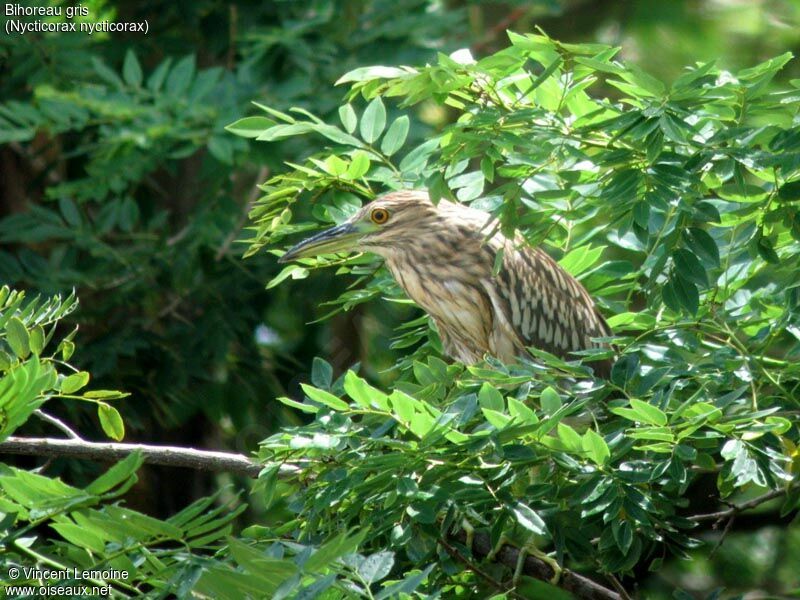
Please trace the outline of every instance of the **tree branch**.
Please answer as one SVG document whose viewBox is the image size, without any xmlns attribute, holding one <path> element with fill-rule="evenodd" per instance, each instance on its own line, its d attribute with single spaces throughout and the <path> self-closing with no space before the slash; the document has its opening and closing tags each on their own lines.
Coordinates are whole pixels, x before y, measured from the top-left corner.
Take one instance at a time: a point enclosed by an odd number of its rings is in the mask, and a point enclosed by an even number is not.
<svg viewBox="0 0 800 600">
<path fill-rule="evenodd" d="M 559 580 L 555 585 L 571 593 L 576 597 L 583 600 L 622 600 L 622 596 L 616 592 L 603 586 L 588 578 L 568 570 L 564 569 Z M 522 572 L 526 575 L 544 581 L 550 581 L 554 574 L 552 567 L 540 559 L 527 554 Z M 479 532 L 474 535 L 473 546 L 470 550 L 475 558 L 484 559 L 493 549 L 490 537 L 487 533 Z M 507 566 L 513 570 L 517 566 L 520 550 L 510 545 L 504 545 L 495 556 L 495 561 Z M 451 536 L 462 544 L 466 543 L 467 537 L 465 530 L 460 530 Z"/>
<path fill-rule="evenodd" d="M 725 520 L 725 526 L 719 539 L 711 551 L 709 557 L 713 557 L 722 545 L 730 531 L 732 530 L 734 522 L 740 513 L 782 496 L 793 490 L 798 485 L 796 484 L 783 489 L 776 490 L 772 490 L 748 501 L 740 504 L 730 504 L 728 509 L 705 514 L 700 514 L 688 517 L 692 522 L 699 523 L 713 521 L 712 529 L 718 529 L 721 523 Z"/>
<path fill-rule="evenodd" d="M 106 461 L 115 461 L 123 458 L 136 451 L 140 451 L 146 463 L 169 466 L 182 467 L 211 472 L 226 472 L 251 477 L 257 477 L 263 466 L 244 455 L 226 452 L 202 450 L 172 446 L 164 446 L 124 443 L 102 443 L 76 439 L 32 438 L 12 436 L 0 443 L 0 453 L 52 457 L 62 457 Z M 286 464 L 281 468 L 288 474 L 295 471 L 299 468 Z"/>
<path fill-rule="evenodd" d="M 735 516 L 739 513 L 756 507 L 764 503 L 782 496 L 793 490 L 798 485 L 794 485 L 784 489 L 772 490 L 762 495 L 741 504 L 731 506 L 727 509 L 710 513 L 690 516 L 689 520 L 696 522 L 711 521 L 719 522 L 727 518 Z"/>
</svg>

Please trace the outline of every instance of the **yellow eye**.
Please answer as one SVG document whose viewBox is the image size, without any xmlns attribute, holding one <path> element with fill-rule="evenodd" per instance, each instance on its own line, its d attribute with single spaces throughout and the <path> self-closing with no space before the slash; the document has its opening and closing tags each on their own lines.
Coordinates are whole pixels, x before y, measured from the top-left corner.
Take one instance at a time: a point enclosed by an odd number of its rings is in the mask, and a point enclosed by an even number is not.
<svg viewBox="0 0 800 600">
<path fill-rule="evenodd" d="M 371 221 L 376 224 L 381 225 L 387 222 L 389 218 L 389 212 L 385 209 L 381 208 L 377 208 L 372 210 L 370 217 Z"/>
</svg>

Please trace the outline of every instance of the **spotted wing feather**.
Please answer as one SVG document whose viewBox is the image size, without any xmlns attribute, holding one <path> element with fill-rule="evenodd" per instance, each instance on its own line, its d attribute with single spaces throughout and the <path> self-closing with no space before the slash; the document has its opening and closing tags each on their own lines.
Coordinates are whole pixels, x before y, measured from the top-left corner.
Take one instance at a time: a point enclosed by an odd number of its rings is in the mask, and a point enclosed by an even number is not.
<svg viewBox="0 0 800 600">
<path fill-rule="evenodd" d="M 512 327 L 525 345 L 541 349 L 563 358 L 573 358 L 571 352 L 599 346 L 592 338 L 611 336 L 611 330 L 584 287 L 543 251 L 523 244 L 509 242 L 505 247 L 503 268 L 498 276 L 499 292 L 507 306 L 506 315 Z M 607 376 L 611 367 L 611 361 L 598 361 L 591 364 L 598 375 Z"/>
</svg>

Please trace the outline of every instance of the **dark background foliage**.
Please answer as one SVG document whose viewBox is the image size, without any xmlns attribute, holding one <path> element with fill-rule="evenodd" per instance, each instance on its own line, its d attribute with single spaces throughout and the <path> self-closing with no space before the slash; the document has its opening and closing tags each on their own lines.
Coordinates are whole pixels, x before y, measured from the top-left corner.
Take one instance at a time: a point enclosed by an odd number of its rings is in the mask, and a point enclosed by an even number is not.
<svg viewBox="0 0 800 600">
<path fill-rule="evenodd" d="M 251 101 L 283 110 L 296 105 L 332 123 L 347 89 L 332 85 L 342 74 L 365 65 L 423 65 L 460 47 L 470 47 L 477 58 L 507 47 L 506 29 L 532 33 L 537 25 L 562 42 L 600 42 L 621 47 L 620 57 L 665 81 L 673 81 L 687 65 L 712 60 L 722 69 L 735 71 L 800 47 L 800 1 L 678 0 L 674 1 L 540 0 L 532 2 L 318 1 L 278 2 L 92 2 L 84 3 L 96 20 L 149 21 L 149 34 L 0 36 L 0 281 L 33 294 L 78 293 L 81 307 L 60 322 L 63 335 L 77 326 L 75 365 L 91 373 L 95 387 L 124 390 L 132 395 L 121 404 L 130 440 L 249 451 L 280 426 L 299 424 L 304 418 L 273 399 L 299 395 L 299 383 L 310 381 L 314 356 L 326 356 L 337 376 L 358 361 L 373 383 L 388 386 L 398 374 L 387 369 L 406 354 L 402 347 L 390 347 L 396 326 L 421 316 L 413 307 L 374 301 L 318 322 L 333 306 L 319 306 L 343 293 L 350 281 L 326 271 L 264 289 L 280 271 L 272 254 L 261 252 L 243 261 L 248 213 L 259 194 L 256 185 L 320 149 L 309 136 L 262 144 L 231 136 L 223 127 L 247 114 L 261 114 Z M 666 589 L 675 584 L 697 591 L 721 585 L 744 591 L 752 587 L 785 590 L 793 575 L 782 559 L 800 546 L 799 533 L 756 514 L 713 555 L 690 563 L 668 560 L 659 574 L 639 574 Z M 189 472 L 143 467 L 140 483 L 129 492 L 132 503 L 146 512 L 163 518 L 218 487 L 219 480 Z M 454 112 L 432 101 L 416 105 L 408 144 L 415 145 L 453 120 Z M 80 403 L 55 403 L 52 412 L 71 421 L 90 438 L 102 435 L 93 409 Z M 101 470 L 85 463 L 58 461 L 50 470 L 84 484 Z M 800 64 L 794 60 L 776 75 L 776 86 L 800 76 Z M 606 86 L 592 93 L 620 97 L 617 88 Z"/>
</svg>

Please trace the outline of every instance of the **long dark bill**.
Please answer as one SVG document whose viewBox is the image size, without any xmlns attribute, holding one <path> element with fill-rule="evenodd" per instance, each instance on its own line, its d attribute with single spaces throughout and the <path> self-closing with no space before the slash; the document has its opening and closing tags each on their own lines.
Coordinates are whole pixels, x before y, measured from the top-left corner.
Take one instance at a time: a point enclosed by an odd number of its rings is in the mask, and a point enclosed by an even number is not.
<svg viewBox="0 0 800 600">
<path fill-rule="evenodd" d="M 363 235 L 352 223 L 344 223 L 338 226 L 325 230 L 297 244 L 288 250 L 279 260 L 282 264 L 296 259 L 349 251 L 353 250 L 358 240 Z"/>
</svg>

